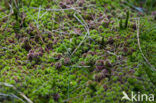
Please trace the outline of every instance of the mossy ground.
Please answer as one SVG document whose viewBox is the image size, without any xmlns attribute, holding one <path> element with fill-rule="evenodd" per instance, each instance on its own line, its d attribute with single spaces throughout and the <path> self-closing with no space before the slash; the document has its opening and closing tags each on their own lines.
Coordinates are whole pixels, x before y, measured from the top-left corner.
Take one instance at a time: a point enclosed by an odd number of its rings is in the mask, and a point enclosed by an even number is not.
<svg viewBox="0 0 156 103">
<path fill-rule="evenodd" d="M 151 70 L 151 66 L 147 64 L 143 58 L 138 46 L 136 18 L 140 18 L 140 26 L 139 31 L 141 47 L 144 54 L 153 67 L 156 67 L 156 55 L 155 57 L 156 49 L 156 13 L 154 14 L 155 1 L 150 0 L 147 2 L 140 3 L 141 0 L 133 0 L 130 2 L 124 2 L 121 0 L 76 0 L 61 0 L 57 1 L 43 0 L 23 0 L 23 6 L 19 5 L 19 11 L 13 5 L 14 13 L 9 16 L 10 10 L 5 9 L 0 12 L 0 82 L 4 82 L 13 85 L 17 88 L 17 91 L 10 87 L 4 85 L 0 86 L 0 93 L 8 95 L 0 95 L 0 102 L 5 103 L 23 103 L 19 98 L 26 102 L 24 98 L 19 95 L 18 91 L 23 93 L 31 100 L 35 103 L 52 103 L 56 102 L 77 103 L 132 103 L 129 101 L 121 101 L 121 97 L 123 96 L 122 91 L 126 91 L 129 95 L 133 91 L 137 93 L 138 92 L 150 94 L 156 94 L 156 72 Z M 1 1 L 1 8 L 5 8 L 4 2 Z M 137 7 L 142 7 L 138 11 Z"/>
</svg>

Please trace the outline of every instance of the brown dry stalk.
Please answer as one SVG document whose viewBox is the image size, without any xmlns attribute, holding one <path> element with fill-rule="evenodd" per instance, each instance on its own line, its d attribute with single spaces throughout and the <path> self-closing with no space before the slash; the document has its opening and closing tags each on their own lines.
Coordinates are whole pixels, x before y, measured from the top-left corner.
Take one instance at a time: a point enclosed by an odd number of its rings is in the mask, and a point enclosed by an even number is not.
<svg viewBox="0 0 156 103">
<path fill-rule="evenodd" d="M 142 56 L 146 62 L 151 68 L 152 71 L 156 71 L 155 67 L 150 63 L 143 53 L 143 51 L 142 51 L 139 37 L 140 31 L 140 18 L 138 18 L 136 22 L 137 32 L 137 36 L 138 46 Z"/>
</svg>

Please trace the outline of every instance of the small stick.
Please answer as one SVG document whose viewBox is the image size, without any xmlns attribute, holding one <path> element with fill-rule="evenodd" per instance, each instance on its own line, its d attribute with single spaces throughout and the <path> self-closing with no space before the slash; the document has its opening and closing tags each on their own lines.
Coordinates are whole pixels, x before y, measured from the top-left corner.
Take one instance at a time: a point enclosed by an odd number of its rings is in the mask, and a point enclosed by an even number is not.
<svg viewBox="0 0 156 103">
<path fill-rule="evenodd" d="M 87 36 L 89 36 L 90 35 L 89 28 L 87 24 L 80 14 L 79 15 L 83 21 L 83 23 L 76 15 L 76 13 L 74 13 L 74 17 L 84 26 L 87 32 L 83 39 L 79 44 L 76 49 L 72 52 L 71 57 L 73 55 L 82 44 L 85 40 Z"/>
<path fill-rule="evenodd" d="M 78 9 L 82 9 L 84 7 L 73 7 L 75 8 L 71 8 L 61 9 L 42 9 L 40 10 L 53 11 L 60 11 L 73 10 Z M 37 9 L 39 8 L 33 7 L 30 8 Z"/>
<path fill-rule="evenodd" d="M 24 103 L 27 103 L 24 101 L 22 101 L 24 100 L 19 97 L 13 94 L 8 94 L 0 93 L 0 96 L 8 97 L 12 97 L 18 99 Z"/>
<path fill-rule="evenodd" d="M 108 51 L 107 52 L 107 53 L 113 55 L 117 57 L 119 57 L 119 56 L 112 52 Z"/>
<path fill-rule="evenodd" d="M 137 38 L 139 50 L 140 50 L 141 54 L 148 65 L 150 65 L 150 66 L 152 70 L 152 71 L 156 71 L 155 67 L 152 65 L 151 64 L 148 60 L 143 53 L 142 49 L 141 48 L 139 36 L 140 32 L 140 19 L 138 18 L 136 22 L 137 30 Z"/>
<path fill-rule="evenodd" d="M 34 103 L 23 93 L 18 91 L 16 87 L 10 84 L 6 83 L 0 82 L 0 85 L 2 85 L 13 88 L 13 89 L 19 93 L 25 100 L 27 100 L 28 103 Z"/>
<path fill-rule="evenodd" d="M 14 12 L 11 5 L 9 3 L 10 9 L 10 13 L 2 18 L 0 18 L 1 19 L 3 19 L 12 15 Z"/>
</svg>

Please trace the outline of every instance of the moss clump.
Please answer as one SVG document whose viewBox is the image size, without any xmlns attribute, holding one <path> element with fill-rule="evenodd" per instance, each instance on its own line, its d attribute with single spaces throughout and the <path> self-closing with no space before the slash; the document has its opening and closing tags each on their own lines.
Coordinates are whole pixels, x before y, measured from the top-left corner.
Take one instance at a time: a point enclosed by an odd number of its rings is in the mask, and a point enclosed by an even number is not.
<svg viewBox="0 0 156 103">
<path fill-rule="evenodd" d="M 149 9 L 151 1 L 153 0 L 147 1 L 147 4 L 142 5 L 133 0 L 127 2 L 135 6 L 133 7 L 120 0 L 109 0 L 105 1 L 99 0 L 77 0 L 77 3 L 72 0 L 55 1 L 47 0 L 22 0 L 22 5 L 19 4 L 19 11 L 15 10 L 14 15 L 6 16 L 10 12 L 7 8 L 4 13 L 0 13 L 0 72 L 0 82 L 10 83 L 6 86 L 1 84 L 0 93 L 4 94 L 6 95 L 0 96 L 0 102 L 5 103 L 21 103 L 21 98 L 24 102 L 28 102 L 19 93 L 19 91 L 26 95 L 29 99 L 35 103 L 58 103 L 67 102 L 80 103 L 84 102 L 91 103 L 118 103 L 122 102 L 129 103 L 129 101 L 120 101 L 123 95 L 122 92 L 125 91 L 130 95 L 131 91 L 150 94 L 156 94 L 155 83 L 156 74 L 144 60 L 138 48 L 137 28 L 138 26 L 134 18 L 142 17 L 140 19 L 139 37 L 143 54 L 154 68 L 156 60 L 154 54 L 156 52 L 155 43 L 155 19 L 148 14 L 154 14 L 154 4 L 151 5 L 152 9 Z M 9 87 L 10 85 L 14 85 L 18 91 L 15 90 Z M 141 7 L 140 9 L 144 14 L 140 13 L 140 11 L 136 10 L 136 7 Z M 148 9 L 147 13 L 143 8 Z M 0 6 L 4 7 L 2 2 Z M 76 9 L 77 14 L 74 15 Z M 20 98 L 15 98 L 16 95 Z"/>
</svg>

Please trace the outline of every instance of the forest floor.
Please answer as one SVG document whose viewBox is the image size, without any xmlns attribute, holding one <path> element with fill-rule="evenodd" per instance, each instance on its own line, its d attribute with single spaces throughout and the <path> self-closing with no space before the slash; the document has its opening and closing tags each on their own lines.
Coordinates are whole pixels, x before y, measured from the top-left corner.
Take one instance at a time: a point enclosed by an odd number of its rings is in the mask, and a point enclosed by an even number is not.
<svg viewBox="0 0 156 103">
<path fill-rule="evenodd" d="M 21 0 L 23 1 L 18 3 L 15 1 L 9 6 L 0 0 L 0 8 L 0 103 L 70 103 L 126 103 L 137 102 L 140 97 L 140 103 L 154 103 L 155 98 L 142 98 L 138 95 L 146 94 L 150 97 L 151 94 L 156 95 L 156 33 L 156 2 L 151 0 L 144 2 L 136 2 L 136 0 L 131 0 L 131 2 L 127 2 L 123 0 L 56 0 L 51 1 L 49 0 Z M 121 100 L 123 96 L 123 92 L 129 96 L 131 100 L 126 100 L 128 99 Z M 133 100 L 131 97 L 131 93 L 135 93 L 137 98 Z"/>
</svg>

